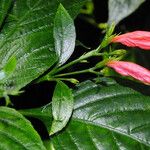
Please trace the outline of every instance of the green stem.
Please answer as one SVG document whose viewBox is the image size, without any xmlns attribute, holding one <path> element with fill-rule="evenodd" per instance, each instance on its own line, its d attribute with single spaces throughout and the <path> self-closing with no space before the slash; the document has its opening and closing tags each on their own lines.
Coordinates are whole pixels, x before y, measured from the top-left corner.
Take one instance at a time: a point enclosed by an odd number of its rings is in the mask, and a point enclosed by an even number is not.
<svg viewBox="0 0 150 150">
<path fill-rule="evenodd" d="M 76 71 L 68 73 L 55 75 L 54 77 L 58 77 L 67 76 L 74 75 L 81 74 L 85 73 L 90 72 L 89 69 L 84 69 L 86 70 Z"/>
<path fill-rule="evenodd" d="M 83 60 L 84 60 L 93 56 L 102 56 L 103 54 L 102 53 L 98 53 L 97 50 L 92 50 L 94 51 L 91 51 L 83 55 L 77 59 L 59 68 L 56 68 L 48 74 L 48 76 L 51 75 L 53 75 L 71 66 L 77 63 L 82 61 Z"/>
<path fill-rule="evenodd" d="M 61 77 L 73 75 L 81 74 L 88 73 L 92 73 L 98 75 L 102 74 L 101 73 L 94 70 L 98 69 L 95 67 L 91 67 L 93 68 L 89 68 L 84 70 L 78 71 L 67 73 L 55 75 L 54 77 Z"/>
<path fill-rule="evenodd" d="M 102 48 L 101 44 L 97 47 L 99 48 L 96 48 L 97 53 L 99 53 L 100 52 Z"/>
<path fill-rule="evenodd" d="M 76 84 L 80 82 L 74 78 L 56 78 L 55 81 L 62 80 L 62 81 L 66 81 Z"/>
<path fill-rule="evenodd" d="M 60 67 L 60 68 L 55 67 L 53 70 L 43 77 L 38 80 L 37 82 L 41 82 L 44 81 L 49 80 L 49 81 L 53 79 L 51 78 L 65 76 L 69 75 L 73 75 L 77 74 L 86 73 L 86 72 L 95 73 L 95 74 L 97 73 L 93 71 L 95 70 L 88 69 L 80 71 L 77 71 L 69 73 L 57 75 L 54 75 L 69 67 L 73 65 L 89 58 L 93 56 L 101 56 L 105 55 L 102 53 L 98 53 L 98 49 L 100 48 L 93 50 L 81 56 L 75 60 L 65 65 Z M 94 66 L 93 68 L 95 69 Z"/>
<path fill-rule="evenodd" d="M 56 81 L 56 79 L 47 75 L 44 76 L 36 81 L 36 83 L 39 83 L 45 81 Z"/>
</svg>

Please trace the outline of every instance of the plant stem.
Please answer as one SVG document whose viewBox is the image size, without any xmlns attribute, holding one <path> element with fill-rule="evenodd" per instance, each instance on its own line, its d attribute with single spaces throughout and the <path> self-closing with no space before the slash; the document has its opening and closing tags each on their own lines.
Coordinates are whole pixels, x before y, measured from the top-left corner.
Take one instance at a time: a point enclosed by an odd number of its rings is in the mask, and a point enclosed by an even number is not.
<svg viewBox="0 0 150 150">
<path fill-rule="evenodd" d="M 76 84 L 80 82 L 74 78 L 55 78 L 55 81 L 62 80 L 62 81 L 66 81 Z"/>
<path fill-rule="evenodd" d="M 73 61 L 59 68 L 54 68 L 51 72 L 46 75 L 47 76 L 52 76 L 57 73 L 75 64 L 82 61 L 83 60 L 84 60 L 93 56 L 101 56 L 104 54 L 99 53 L 98 54 L 96 50 L 92 50 L 94 51 L 91 51 L 85 54 Z"/>
<path fill-rule="evenodd" d="M 55 75 L 54 77 L 58 77 L 67 76 L 80 74 L 90 72 L 89 69 L 84 69 L 86 70 L 76 71 L 68 73 Z"/>
<path fill-rule="evenodd" d="M 98 75 L 100 75 L 100 73 L 95 71 L 96 67 L 91 67 L 93 68 L 89 68 L 84 70 L 71 72 L 69 73 L 60 74 L 53 76 L 56 77 L 62 77 L 67 76 L 80 74 L 87 73 L 92 73 Z"/>
<path fill-rule="evenodd" d="M 98 50 L 96 49 L 94 50 L 93 50 L 84 54 L 78 58 L 71 62 L 65 65 L 60 67 L 61 68 L 57 68 L 58 66 L 56 67 L 50 72 L 46 75 L 41 78 L 36 82 L 39 82 L 49 80 L 51 80 L 51 78 L 64 76 L 78 74 L 84 73 L 88 72 L 97 74 L 99 73 L 94 72 L 94 69 L 96 69 L 95 67 L 88 69 L 83 70 L 81 71 L 77 71 L 69 73 L 64 74 L 56 75 L 55 74 L 60 72 L 65 69 L 77 63 L 87 59 L 93 56 L 101 56 L 105 55 L 102 53 L 98 53 Z"/>
</svg>

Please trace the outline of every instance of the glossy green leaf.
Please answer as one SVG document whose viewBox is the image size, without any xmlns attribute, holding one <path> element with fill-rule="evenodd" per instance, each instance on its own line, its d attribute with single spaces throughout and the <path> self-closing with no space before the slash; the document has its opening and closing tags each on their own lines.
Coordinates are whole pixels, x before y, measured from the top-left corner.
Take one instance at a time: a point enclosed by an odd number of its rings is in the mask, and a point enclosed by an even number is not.
<svg viewBox="0 0 150 150">
<path fill-rule="evenodd" d="M 5 18 L 8 12 L 8 11 L 10 8 L 13 0 L 0 0 L 0 28 L 1 26 L 2 25 Z"/>
<path fill-rule="evenodd" d="M 68 150 L 84 149 L 89 150 L 95 150 L 99 149 L 101 150 L 112 149 L 117 150 L 121 149 L 130 150 L 149 150 L 150 148 L 150 97 L 142 94 L 130 88 L 122 86 L 115 82 L 110 82 L 108 79 L 108 85 L 106 80 L 103 80 L 102 84 L 96 84 L 92 82 L 88 81 L 81 84 L 74 91 L 74 96 L 75 102 L 73 115 L 67 127 L 63 131 L 56 135 L 51 138 L 51 142 L 48 146 L 48 142 L 46 142 L 48 147 L 53 147 L 57 150 L 65 149 Z M 143 93 L 149 87 L 143 87 L 137 84 L 139 89 L 141 88 Z M 49 110 L 51 107 L 50 105 L 44 108 Z M 49 121 L 51 118 L 49 115 Z"/>
<path fill-rule="evenodd" d="M 59 57 L 59 65 L 61 65 L 65 63 L 70 57 L 73 52 L 75 47 L 75 43 L 76 35 L 75 30 L 74 23 L 72 19 L 64 7 L 60 4 L 57 11 L 54 21 L 54 34 L 55 46 L 55 50 L 57 53 Z"/>
<path fill-rule="evenodd" d="M 57 62 L 58 58 L 57 59 L 56 53 L 54 49 L 53 28 L 53 20 L 59 4 L 59 2 L 55 0 L 17 0 L 13 2 L 13 7 L 11 13 L 6 21 L 7 22 L 4 26 L 2 31 L 0 34 L 0 70 L 2 70 L 12 56 L 12 55 L 16 58 L 17 64 L 15 69 L 9 78 L 3 82 L 0 86 L 0 91 L 2 91 L 1 96 L 3 93 L 12 94 L 19 90 L 30 82 L 38 77 L 42 74 L 53 65 Z M 75 17 L 86 0 L 79 2 L 79 0 L 72 0 L 70 3 L 66 0 L 60 0 L 65 7 L 73 17 Z"/>
<path fill-rule="evenodd" d="M 13 109 L 5 107 L 0 107 L 0 145 L 0 149 L 3 150 L 13 150 L 11 149 L 18 150 L 46 150 L 39 135 L 38 134 L 34 129 L 29 121 L 23 117 L 20 113 Z"/>
<path fill-rule="evenodd" d="M 55 88 L 52 100 L 52 108 L 53 120 L 50 132 L 50 135 L 54 134 L 59 131 L 60 131 L 65 127 L 69 120 L 72 114 L 73 108 L 73 95 L 71 90 L 66 84 L 61 81 L 58 81 L 58 82 Z"/>
<path fill-rule="evenodd" d="M 109 0 L 109 13 L 108 22 L 110 25 L 113 21 L 116 25 L 117 24 L 122 20 L 131 14 L 144 2 L 146 1 L 144 0 Z"/>
</svg>

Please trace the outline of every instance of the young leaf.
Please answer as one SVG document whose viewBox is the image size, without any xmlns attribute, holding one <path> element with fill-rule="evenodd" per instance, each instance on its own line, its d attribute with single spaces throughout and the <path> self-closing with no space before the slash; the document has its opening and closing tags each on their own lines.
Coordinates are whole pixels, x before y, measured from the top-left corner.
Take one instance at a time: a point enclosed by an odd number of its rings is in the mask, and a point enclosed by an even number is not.
<svg viewBox="0 0 150 150">
<path fill-rule="evenodd" d="M 61 65 L 65 63 L 70 57 L 73 52 L 75 47 L 75 43 L 76 35 L 75 30 L 74 23 L 72 19 L 64 7 L 60 4 L 56 13 L 56 15 L 54 21 L 54 32 L 55 46 L 55 50 L 57 53 L 59 57 L 59 65 Z"/>
<path fill-rule="evenodd" d="M 31 150 L 46 150 L 39 135 L 38 134 L 34 129 L 29 121 L 18 112 L 15 110 L 10 108 L 4 107 L 0 107 L 0 145 L 0 149 L 5 150 L 12 150 L 10 149 L 19 150 L 24 150 L 22 149 Z"/>
<path fill-rule="evenodd" d="M 128 16 L 132 13 L 144 2 L 146 1 L 144 0 L 109 0 L 109 13 L 108 22 L 110 25 L 113 21 L 116 25 L 117 24 L 126 17 Z"/>
<path fill-rule="evenodd" d="M 54 134 L 59 131 L 63 129 L 65 127 L 69 120 L 72 114 L 73 108 L 73 97 L 71 89 L 65 84 L 61 81 L 58 81 L 57 85 L 56 86 L 52 100 L 52 109 L 53 119 L 52 126 L 50 131 L 50 135 Z"/>
</svg>

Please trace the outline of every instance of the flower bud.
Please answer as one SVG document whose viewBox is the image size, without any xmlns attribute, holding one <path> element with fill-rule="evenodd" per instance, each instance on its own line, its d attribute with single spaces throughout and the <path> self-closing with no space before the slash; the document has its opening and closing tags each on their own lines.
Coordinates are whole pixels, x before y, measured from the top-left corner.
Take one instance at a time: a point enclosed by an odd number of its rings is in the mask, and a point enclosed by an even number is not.
<svg viewBox="0 0 150 150">
<path fill-rule="evenodd" d="M 150 32 L 146 31 L 133 31 L 135 32 L 131 32 L 117 36 L 114 37 L 111 42 L 116 43 L 120 43 L 129 47 L 138 47 L 142 49 L 149 50 L 150 50 Z"/>
<path fill-rule="evenodd" d="M 78 84 L 80 82 L 76 79 L 72 78 L 67 80 L 74 84 Z"/>
<path fill-rule="evenodd" d="M 116 61 L 112 60 L 113 61 L 109 61 L 107 64 L 107 66 L 112 68 L 118 73 L 124 76 L 128 76 L 133 77 L 133 78 L 138 80 L 145 84 L 149 85 L 150 83 L 150 71 L 147 69 L 141 66 L 131 62 L 120 61 Z"/>
<path fill-rule="evenodd" d="M 127 51 L 123 49 L 120 49 L 116 50 L 112 52 L 111 51 L 111 55 L 120 55 L 118 56 L 123 55 L 124 55 L 128 52 Z"/>
</svg>

